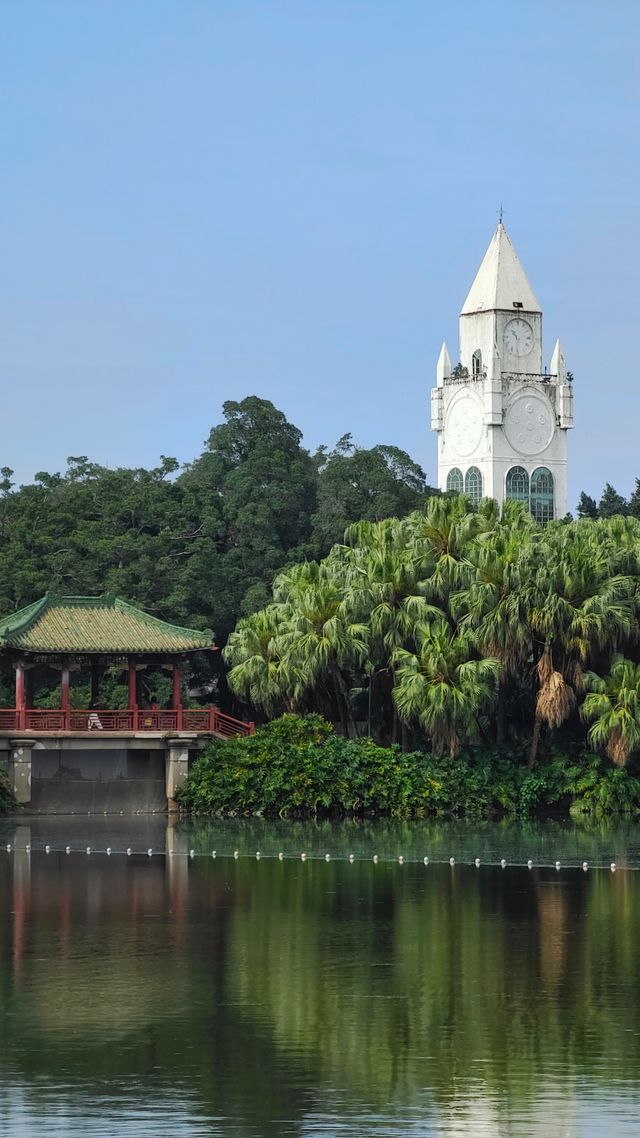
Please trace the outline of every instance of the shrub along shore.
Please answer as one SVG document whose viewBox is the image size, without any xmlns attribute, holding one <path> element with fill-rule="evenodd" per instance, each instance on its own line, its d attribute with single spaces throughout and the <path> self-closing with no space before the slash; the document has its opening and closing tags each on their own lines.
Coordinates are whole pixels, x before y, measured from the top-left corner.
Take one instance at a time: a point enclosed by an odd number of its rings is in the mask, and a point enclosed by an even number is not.
<svg viewBox="0 0 640 1138">
<path fill-rule="evenodd" d="M 258 729 L 253 736 L 213 742 L 195 762 L 179 799 L 185 812 L 301 817 L 322 815 L 467 816 L 520 815 L 551 813 L 636 813 L 640 808 L 640 781 L 629 766 L 620 768 L 582 747 L 554 751 L 530 770 L 525 755 L 494 748 L 471 748 L 455 758 L 417 751 L 403 753 L 398 746 L 382 747 L 370 739 L 351 740 L 335 733 L 332 725 L 316 713 L 303 716 L 288 714 Z"/>
<path fill-rule="evenodd" d="M 7 813 L 14 809 L 16 805 L 15 798 L 12 791 L 6 774 L 4 770 L 0 767 L 0 814 Z"/>
</svg>

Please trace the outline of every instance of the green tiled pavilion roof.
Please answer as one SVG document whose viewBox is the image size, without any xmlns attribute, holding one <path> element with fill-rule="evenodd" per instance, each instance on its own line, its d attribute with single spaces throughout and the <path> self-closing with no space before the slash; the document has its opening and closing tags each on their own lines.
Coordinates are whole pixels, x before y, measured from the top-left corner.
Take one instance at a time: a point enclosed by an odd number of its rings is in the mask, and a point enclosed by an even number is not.
<svg viewBox="0 0 640 1138">
<path fill-rule="evenodd" d="M 48 594 L 36 602 L 0 620 L 0 648 L 10 648 L 37 653 L 174 654 L 214 647 L 211 634 L 166 623 L 109 594 L 98 597 L 77 597 Z"/>
</svg>

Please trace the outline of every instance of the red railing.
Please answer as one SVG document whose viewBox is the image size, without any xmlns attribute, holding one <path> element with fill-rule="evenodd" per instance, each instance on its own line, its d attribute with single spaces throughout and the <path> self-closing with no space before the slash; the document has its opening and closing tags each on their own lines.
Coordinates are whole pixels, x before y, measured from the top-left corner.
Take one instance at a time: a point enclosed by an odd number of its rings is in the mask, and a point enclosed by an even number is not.
<svg viewBox="0 0 640 1138">
<path fill-rule="evenodd" d="M 254 725 L 231 717 L 215 708 L 192 709 L 84 710 L 80 709 L 62 710 L 27 709 L 21 712 L 14 709 L 0 709 L 0 731 L 21 731 L 47 733 L 56 732 L 69 733 L 91 731 L 124 732 L 151 732 L 162 733 L 182 731 L 212 734 L 224 737 L 253 734 Z"/>
</svg>

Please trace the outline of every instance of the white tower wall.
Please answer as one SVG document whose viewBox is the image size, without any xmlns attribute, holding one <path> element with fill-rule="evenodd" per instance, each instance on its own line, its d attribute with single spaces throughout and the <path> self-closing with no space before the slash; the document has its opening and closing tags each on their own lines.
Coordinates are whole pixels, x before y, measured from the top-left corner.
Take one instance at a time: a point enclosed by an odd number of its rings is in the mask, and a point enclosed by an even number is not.
<svg viewBox="0 0 640 1138">
<path fill-rule="evenodd" d="M 459 471 L 472 496 L 479 497 L 479 482 L 473 468 L 481 473 L 481 496 L 495 498 L 501 504 L 507 496 L 526 500 L 540 520 L 563 517 L 567 511 L 567 432 L 573 425 L 573 397 L 560 344 L 556 344 L 548 374 L 543 370 L 542 312 L 502 223 L 498 226 L 460 314 L 458 367 L 452 368 L 446 345 L 441 350 L 431 402 L 431 424 L 438 436 L 438 487 L 448 490 L 450 473 Z M 509 494 L 507 476 L 515 467 L 526 472 L 511 474 Z"/>
</svg>

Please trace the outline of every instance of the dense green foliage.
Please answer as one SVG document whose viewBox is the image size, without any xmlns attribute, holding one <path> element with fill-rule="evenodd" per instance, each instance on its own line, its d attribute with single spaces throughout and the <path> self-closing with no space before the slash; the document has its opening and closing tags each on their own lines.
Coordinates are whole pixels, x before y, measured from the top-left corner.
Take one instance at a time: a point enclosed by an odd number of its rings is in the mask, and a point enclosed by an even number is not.
<svg viewBox="0 0 640 1138">
<path fill-rule="evenodd" d="M 0 814 L 7 813 L 16 807 L 15 799 L 5 772 L 0 765 Z"/>
<path fill-rule="evenodd" d="M 421 752 L 402 753 L 398 746 L 382 748 L 370 739 L 349 740 L 334 733 L 332 726 L 315 713 L 302 717 L 287 714 L 258 730 L 255 735 L 213 743 L 195 763 L 179 801 L 186 810 L 206 812 L 283 814 L 362 813 L 402 815 L 486 815 L 496 811 L 525 815 L 537 810 L 574 810 L 590 812 L 636 812 L 640 807 L 640 781 L 626 770 L 613 768 L 594 755 L 555 754 L 532 771 L 497 750 L 479 749 L 455 759 Z"/>
<path fill-rule="evenodd" d="M 269 401 L 251 397 L 224 405 L 224 422 L 211 430 L 204 453 L 181 471 L 175 459 L 163 457 L 155 469 L 110 469 L 91 462 L 84 456 L 71 457 L 65 474 L 38 472 L 33 484 L 14 487 L 10 468 L 0 470 L 0 613 L 5 614 L 32 602 L 48 590 L 89 596 L 110 591 L 164 619 L 193 627 L 213 629 L 221 645 L 239 618 L 267 603 L 274 574 L 293 560 L 324 555 L 351 521 L 405 513 L 422 503 L 428 491 L 423 473 L 404 452 L 388 446 L 361 451 L 344 438 L 333 453 L 323 448 L 313 457 L 301 445 L 301 434 Z M 201 658 L 194 679 L 210 696 L 221 664 L 219 655 Z M 0 706 L 12 698 L 11 676 L 0 677 Z M 118 691 L 114 691 L 111 706 L 118 707 Z"/>
<path fill-rule="evenodd" d="M 553 523 L 541 529 L 519 504 L 507 503 L 502 511 L 487 500 L 475 511 L 463 497 L 439 497 L 404 518 L 354 524 L 323 561 L 294 564 L 275 578 L 271 604 L 240 621 L 224 652 L 231 667 L 227 682 L 238 696 L 266 712 L 317 710 L 342 723 L 349 736 L 372 735 L 382 743 L 396 742 L 401 724 L 404 746 L 454 756 L 471 745 L 528 745 L 530 766 L 534 767 L 541 742 L 566 725 L 577 740 L 585 740 L 585 721 L 590 723 L 589 742 L 623 765 L 640 744 L 639 608 L 640 604 L 640 520 L 629 517 Z"/>
</svg>

